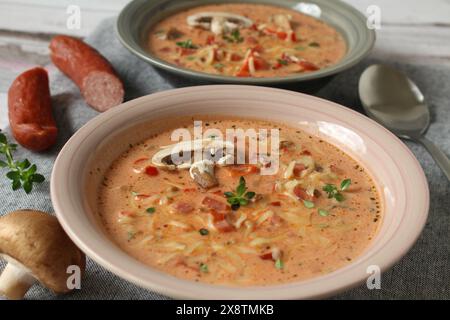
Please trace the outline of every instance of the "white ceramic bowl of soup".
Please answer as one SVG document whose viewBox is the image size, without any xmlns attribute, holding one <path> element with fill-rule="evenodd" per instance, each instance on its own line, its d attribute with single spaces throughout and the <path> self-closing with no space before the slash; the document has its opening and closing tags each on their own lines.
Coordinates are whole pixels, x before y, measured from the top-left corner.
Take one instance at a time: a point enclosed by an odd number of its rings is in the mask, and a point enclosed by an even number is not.
<svg viewBox="0 0 450 320">
<path fill-rule="evenodd" d="M 407 253 L 421 233 L 427 218 L 429 205 L 428 185 L 422 169 L 412 153 L 398 138 L 378 124 L 357 112 L 334 103 L 308 95 L 277 89 L 248 86 L 217 85 L 176 89 L 150 95 L 127 102 L 96 117 L 79 130 L 66 144 L 56 160 L 51 180 L 51 197 L 58 219 L 69 236 L 90 258 L 117 275 L 144 288 L 175 298 L 212 299 L 296 299 L 327 297 L 365 282 L 373 271 L 388 269 Z M 381 194 L 383 209 L 383 220 L 377 235 L 362 254 L 347 265 L 332 272 L 307 280 L 276 285 L 235 287 L 206 284 L 180 279 L 150 267 L 129 256 L 113 242 L 104 228 L 97 214 L 97 190 L 104 174 L 114 160 L 129 148 L 130 144 L 138 143 L 153 133 L 142 129 L 150 121 L 171 117 L 205 115 L 230 116 L 276 121 L 301 129 L 336 146 L 361 164 L 368 172 Z M 164 130 L 162 122 L 151 130 Z"/>
</svg>

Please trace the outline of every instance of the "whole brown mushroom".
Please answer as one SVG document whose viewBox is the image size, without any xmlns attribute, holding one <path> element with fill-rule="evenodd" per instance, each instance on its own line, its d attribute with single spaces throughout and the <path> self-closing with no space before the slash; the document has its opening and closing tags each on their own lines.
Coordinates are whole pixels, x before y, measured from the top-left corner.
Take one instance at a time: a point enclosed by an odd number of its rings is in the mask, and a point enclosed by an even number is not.
<svg viewBox="0 0 450 320">
<path fill-rule="evenodd" d="M 0 277 L 0 296 L 4 296 L 10 299 L 22 299 L 30 287 L 37 281 L 57 294 L 66 293 L 72 290 L 68 286 L 67 281 L 70 276 L 67 272 L 68 267 L 75 265 L 79 267 L 82 275 L 85 268 L 85 256 L 74 244 L 65 233 L 55 217 L 43 212 L 31 210 L 21 210 L 12 212 L 0 218 L 0 254 L 8 263 Z"/>
</svg>

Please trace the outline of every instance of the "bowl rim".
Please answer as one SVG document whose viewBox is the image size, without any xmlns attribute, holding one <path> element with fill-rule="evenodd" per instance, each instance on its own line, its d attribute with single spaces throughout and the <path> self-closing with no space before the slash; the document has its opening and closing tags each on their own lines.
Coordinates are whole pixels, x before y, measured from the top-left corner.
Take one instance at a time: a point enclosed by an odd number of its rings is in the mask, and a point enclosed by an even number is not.
<svg viewBox="0 0 450 320">
<path fill-rule="evenodd" d="M 273 285 L 261 287 L 239 287 L 239 289 L 198 283 L 177 278 L 143 265 L 154 278 L 163 279 L 159 283 L 150 281 L 141 274 L 132 274 L 129 270 L 119 267 L 117 261 L 109 261 L 106 253 L 97 251 L 89 238 L 79 226 L 74 227 L 72 217 L 64 207 L 71 202 L 60 199 L 67 191 L 63 182 L 65 178 L 70 155 L 75 153 L 79 146 L 86 143 L 89 136 L 95 135 L 95 131 L 106 120 L 123 116 L 130 108 L 144 108 L 143 103 L 147 106 L 157 99 L 169 99 L 173 96 L 191 94 L 209 93 L 219 90 L 228 90 L 234 93 L 238 90 L 274 95 L 293 95 L 304 102 L 319 103 L 323 109 L 334 112 L 336 118 L 340 121 L 347 116 L 355 117 L 366 126 L 383 133 L 390 138 L 390 142 L 395 144 L 415 169 L 414 175 L 418 179 L 413 187 L 408 185 L 407 191 L 413 194 L 412 200 L 422 205 L 418 208 L 413 206 L 408 208 L 417 214 L 413 225 L 399 225 L 396 232 L 383 247 L 367 259 L 373 260 L 377 257 L 381 271 L 388 269 L 407 253 L 420 235 L 427 219 L 429 207 L 429 193 L 428 184 L 424 173 L 418 161 L 413 154 L 402 141 L 386 129 L 374 121 L 355 111 L 330 101 L 304 94 L 286 90 L 254 86 L 234 85 L 210 85 L 168 90 L 152 94 L 126 102 L 92 119 L 76 132 L 65 145 L 59 154 L 55 162 L 51 178 L 51 197 L 56 215 L 63 228 L 76 245 L 97 263 L 124 279 L 144 288 L 157 291 L 162 294 L 178 298 L 203 299 L 275 299 L 312 298 L 326 297 L 358 285 L 367 279 L 367 275 L 352 275 L 350 279 L 344 275 L 337 275 L 329 274 L 308 280 L 280 285 Z M 318 288 L 319 283 L 311 285 L 312 293 L 300 292 L 300 286 L 309 284 L 320 279 L 325 282 L 324 276 L 329 281 L 334 282 L 328 290 Z M 386 258 L 384 251 L 390 252 L 390 256 Z M 358 265 L 355 261 L 346 266 Z M 160 283 L 170 283 L 167 287 Z M 116 251 L 122 251 L 117 246 Z M 352 128 L 353 123 L 348 126 Z"/>
<path fill-rule="evenodd" d="M 231 76 L 217 75 L 201 72 L 190 69 L 180 67 L 160 59 L 148 52 L 136 49 L 133 44 L 130 44 L 126 35 L 128 32 L 127 28 L 128 24 L 124 22 L 126 14 L 136 5 L 143 0 L 132 0 L 121 10 L 116 21 L 115 28 L 115 33 L 121 44 L 133 54 L 139 58 L 154 66 L 163 70 L 189 78 L 193 78 L 202 81 L 217 83 L 219 82 L 233 84 L 265 85 L 276 84 L 284 84 L 297 83 L 329 77 L 348 69 L 352 67 L 369 55 L 375 45 L 376 37 L 376 33 L 374 29 L 370 29 L 366 27 L 366 17 L 358 10 L 351 5 L 340 0 L 335 0 L 326 4 L 329 5 L 342 8 L 357 18 L 359 24 L 365 26 L 363 36 L 365 40 L 363 48 L 359 50 L 358 54 L 344 62 L 345 58 L 330 67 L 311 72 L 283 77 L 266 77 L 262 78 L 248 77 L 249 78 Z M 324 1 L 322 0 L 310 0 L 309 3 L 314 3 Z M 274 0 L 272 5 L 277 6 L 281 5 Z M 228 2 L 224 0 L 217 0 L 217 3 Z M 165 0 L 155 0 L 159 2 Z"/>
</svg>

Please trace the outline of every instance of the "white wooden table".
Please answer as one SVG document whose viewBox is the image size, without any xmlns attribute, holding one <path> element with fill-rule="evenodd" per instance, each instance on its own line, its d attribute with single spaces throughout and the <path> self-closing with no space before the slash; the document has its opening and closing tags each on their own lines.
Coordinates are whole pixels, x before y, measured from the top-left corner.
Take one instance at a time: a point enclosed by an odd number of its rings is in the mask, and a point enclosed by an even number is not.
<svg viewBox="0 0 450 320">
<path fill-rule="evenodd" d="M 110 0 L 106 1 L 94 0 L 0 0 L 0 129 L 8 123 L 6 110 L 7 100 L 6 93 L 13 79 L 21 72 L 36 65 L 44 65 L 49 62 L 47 45 L 52 35 L 61 33 L 83 37 L 90 33 L 103 18 L 117 15 L 120 10 L 130 0 Z M 407 61 L 423 64 L 450 64 L 450 0 L 345 0 L 356 7 L 364 14 L 370 5 L 377 5 L 381 11 L 381 29 L 377 31 L 378 38 L 373 54 L 381 58 L 392 61 Z M 67 20 L 70 14 L 66 11 L 70 5 L 78 6 L 81 11 L 81 29 L 67 29 Z"/>
</svg>

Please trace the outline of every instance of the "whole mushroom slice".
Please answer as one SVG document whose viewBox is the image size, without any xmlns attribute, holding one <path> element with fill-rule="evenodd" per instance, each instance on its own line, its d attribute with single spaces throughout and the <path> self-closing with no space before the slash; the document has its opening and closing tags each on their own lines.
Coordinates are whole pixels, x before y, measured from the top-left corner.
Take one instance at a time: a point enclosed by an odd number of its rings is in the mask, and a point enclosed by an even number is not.
<svg viewBox="0 0 450 320">
<path fill-rule="evenodd" d="M 204 159 L 208 159 L 220 165 L 226 165 L 233 156 L 234 150 L 234 144 L 229 141 L 218 139 L 201 139 L 184 141 L 170 145 L 164 146 L 152 157 L 152 163 L 156 166 L 161 168 L 170 170 L 181 169 L 189 169 L 194 161 L 199 161 Z M 199 159 L 195 158 L 200 155 Z"/>
<path fill-rule="evenodd" d="M 204 29 L 209 30 L 218 35 L 231 32 L 235 30 L 243 28 L 247 28 L 253 25 L 253 21 L 246 17 L 239 15 L 231 13 L 225 12 L 201 12 L 196 14 L 188 16 L 187 19 L 187 24 L 192 27 L 199 27 Z"/>
<path fill-rule="evenodd" d="M 152 163 L 157 167 L 170 170 L 183 169 L 189 169 L 191 178 L 202 188 L 207 189 L 216 186 L 218 182 L 214 174 L 214 169 L 215 165 L 224 166 L 234 162 L 234 143 L 224 140 L 207 138 L 209 139 L 201 139 L 185 141 L 170 145 L 164 147 L 152 157 Z"/>
<path fill-rule="evenodd" d="M 22 210 L 12 212 L 0 218 L 0 254 L 8 263 L 0 277 L 0 296 L 4 296 L 10 299 L 21 299 L 32 285 L 37 282 L 58 294 L 66 293 L 72 290 L 68 286 L 67 281 L 71 274 L 67 273 L 68 266 L 79 266 L 82 275 L 85 268 L 85 256 L 73 243 L 66 234 L 55 217 L 43 212 L 31 210 Z"/>
</svg>

